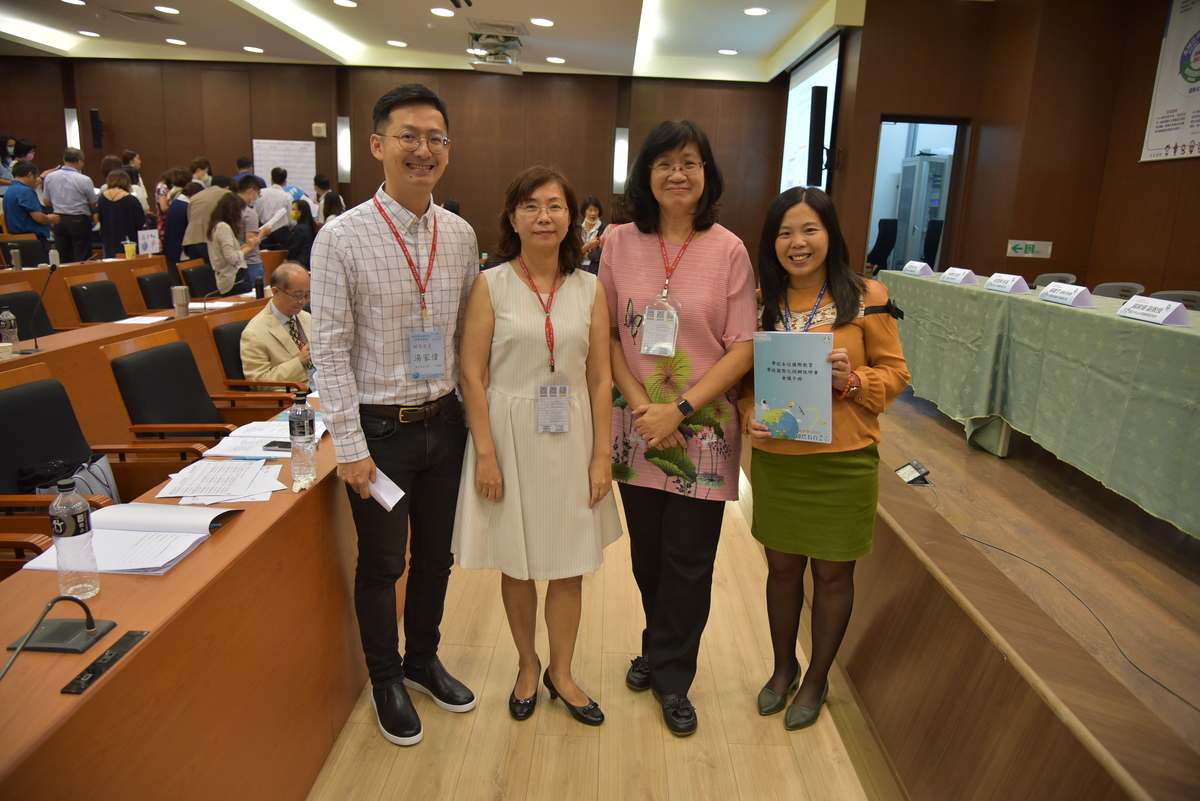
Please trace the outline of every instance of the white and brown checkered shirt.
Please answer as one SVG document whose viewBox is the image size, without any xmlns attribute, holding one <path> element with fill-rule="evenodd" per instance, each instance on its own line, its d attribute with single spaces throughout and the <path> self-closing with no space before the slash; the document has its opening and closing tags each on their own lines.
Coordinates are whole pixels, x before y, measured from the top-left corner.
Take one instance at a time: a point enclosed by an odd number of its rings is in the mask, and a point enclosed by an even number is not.
<svg viewBox="0 0 1200 801">
<path fill-rule="evenodd" d="M 387 195 L 381 185 L 375 194 L 399 231 L 423 279 L 427 269 L 435 214 L 439 225 L 435 262 L 425 298 L 431 318 L 422 321 L 419 290 L 400 246 L 373 202 L 369 200 L 332 219 L 319 232 L 312 249 L 312 330 L 311 353 L 317 372 L 323 418 L 332 435 L 338 463 L 356 461 L 370 456 L 359 420 L 359 404 L 416 406 L 441 397 L 457 388 L 458 346 L 468 293 L 479 269 L 476 234 L 466 221 L 431 202 L 426 213 L 419 218 Z M 431 381 L 411 379 L 408 344 L 410 331 L 442 330 L 446 343 L 446 378 Z"/>
</svg>

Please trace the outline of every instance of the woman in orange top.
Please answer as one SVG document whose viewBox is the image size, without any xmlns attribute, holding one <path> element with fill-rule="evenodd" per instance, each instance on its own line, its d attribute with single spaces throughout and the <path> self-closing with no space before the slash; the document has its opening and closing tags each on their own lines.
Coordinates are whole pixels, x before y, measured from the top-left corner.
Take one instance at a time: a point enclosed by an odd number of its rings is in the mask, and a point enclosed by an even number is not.
<svg viewBox="0 0 1200 801">
<path fill-rule="evenodd" d="M 895 317 L 901 314 L 888 300 L 885 286 L 851 272 L 847 249 L 831 200 L 821 189 L 800 187 L 787 190 L 769 208 L 760 243 L 761 330 L 834 332 L 834 346 L 827 359 L 832 365 L 832 443 L 818 443 L 773 438 L 767 426 L 754 419 L 754 393 L 746 393 L 740 402 L 744 430 L 753 441 L 751 477 L 754 491 L 753 535 L 765 546 L 768 561 L 767 608 L 774 653 L 774 672 L 758 696 L 759 712 L 765 716 L 784 710 L 791 691 L 800 687 L 785 716 L 785 727 L 791 731 L 814 724 L 826 696 L 828 672 L 842 640 L 852 610 L 854 561 L 870 553 L 878 493 L 878 417 L 908 384 L 909 376 L 899 341 Z M 810 559 L 813 573 L 812 650 L 809 668 L 802 681 L 795 649 L 803 598 L 803 573 Z"/>
</svg>

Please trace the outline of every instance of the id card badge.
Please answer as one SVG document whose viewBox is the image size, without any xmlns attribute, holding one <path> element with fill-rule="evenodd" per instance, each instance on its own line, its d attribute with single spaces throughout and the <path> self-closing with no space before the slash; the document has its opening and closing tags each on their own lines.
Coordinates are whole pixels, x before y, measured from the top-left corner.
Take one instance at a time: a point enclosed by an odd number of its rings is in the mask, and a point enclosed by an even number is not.
<svg viewBox="0 0 1200 801">
<path fill-rule="evenodd" d="M 677 301 L 661 297 L 647 303 L 641 328 L 642 339 L 640 353 L 647 355 L 673 357 L 675 353 L 681 307 Z"/>
<path fill-rule="evenodd" d="M 539 387 L 537 413 L 538 433 L 565 433 L 569 431 L 569 387 L 565 385 L 543 385 Z"/>
<path fill-rule="evenodd" d="M 415 380 L 432 380 L 445 378 L 445 348 L 444 333 L 439 330 L 434 331 L 414 331 L 409 334 L 409 361 L 411 368 L 411 377 Z"/>
</svg>

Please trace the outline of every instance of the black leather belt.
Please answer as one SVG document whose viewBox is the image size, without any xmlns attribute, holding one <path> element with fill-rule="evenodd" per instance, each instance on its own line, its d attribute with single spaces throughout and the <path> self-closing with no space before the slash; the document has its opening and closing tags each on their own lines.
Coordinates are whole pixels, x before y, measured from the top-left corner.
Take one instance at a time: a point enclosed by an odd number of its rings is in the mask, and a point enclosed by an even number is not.
<svg viewBox="0 0 1200 801">
<path fill-rule="evenodd" d="M 457 397 L 453 392 L 438 399 L 419 406 L 407 406 L 360 404 L 360 412 L 397 420 L 402 423 L 409 423 L 422 421 L 435 416 L 448 404 Z"/>
</svg>

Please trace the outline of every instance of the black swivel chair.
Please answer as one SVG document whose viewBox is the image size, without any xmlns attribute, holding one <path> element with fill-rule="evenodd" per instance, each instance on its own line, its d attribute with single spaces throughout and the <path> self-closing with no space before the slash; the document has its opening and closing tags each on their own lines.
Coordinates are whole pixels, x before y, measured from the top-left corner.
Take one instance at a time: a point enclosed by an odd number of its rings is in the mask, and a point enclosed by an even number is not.
<svg viewBox="0 0 1200 801">
<path fill-rule="evenodd" d="M 8 307 L 17 319 L 19 340 L 25 340 L 52 335 L 56 332 L 49 320 L 44 305 L 38 302 L 39 293 L 30 289 L 0 295 L 0 307 Z"/>
<path fill-rule="evenodd" d="M 171 275 L 167 272 L 160 271 L 143 274 L 137 277 L 138 284 L 147 310 L 173 309 L 173 301 L 171 289 L 173 285 Z"/>
<path fill-rule="evenodd" d="M 214 341 L 225 375 L 225 386 L 231 390 L 248 391 L 253 387 L 268 387 L 296 391 L 306 391 L 307 387 L 304 383 L 284 381 L 254 381 L 246 380 L 241 359 L 241 335 L 252 317 L 246 316 L 246 311 L 233 311 L 207 315 Z"/>
<path fill-rule="evenodd" d="M 70 285 L 71 294 L 76 306 L 81 322 L 88 323 L 101 323 L 124 319 L 129 316 L 125 310 L 115 283 L 110 280 L 99 280 Z"/>
<path fill-rule="evenodd" d="M 875 243 L 867 257 L 867 264 L 873 268 L 872 275 L 876 275 L 880 270 L 885 268 L 888 260 L 896 243 L 898 227 L 898 219 L 879 219 L 877 237 Z"/>
<path fill-rule="evenodd" d="M 210 266 L 201 264 L 196 266 L 187 267 L 180 270 L 184 283 L 188 286 L 191 297 L 201 299 L 218 293 L 218 289 L 214 271 Z"/>
<path fill-rule="evenodd" d="M 35 238 L 24 238 L 22 235 L 8 235 L 0 245 L 4 252 L 4 258 L 10 266 L 14 263 L 11 253 L 14 249 L 19 251 L 23 268 L 32 268 L 49 262 L 49 257 L 47 247 L 42 241 Z"/>
<path fill-rule="evenodd" d="M 924 240 L 922 261 L 934 268 L 939 247 L 944 224 L 944 220 L 940 219 L 931 219 L 928 223 Z"/>
</svg>

